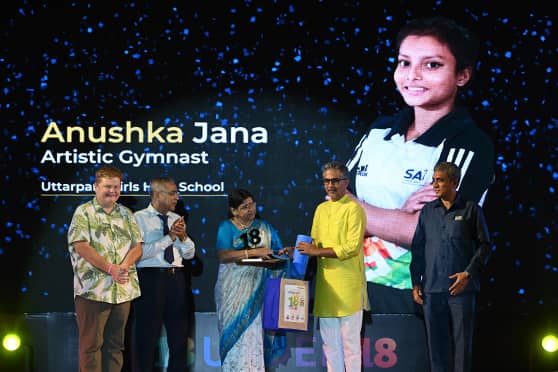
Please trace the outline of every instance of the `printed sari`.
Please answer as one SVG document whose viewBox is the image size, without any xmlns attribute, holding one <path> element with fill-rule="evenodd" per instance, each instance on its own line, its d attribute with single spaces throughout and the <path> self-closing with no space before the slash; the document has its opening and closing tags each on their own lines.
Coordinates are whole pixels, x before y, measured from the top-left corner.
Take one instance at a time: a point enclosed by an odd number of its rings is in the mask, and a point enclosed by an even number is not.
<svg viewBox="0 0 558 372">
<path fill-rule="evenodd" d="M 219 344 L 222 371 L 264 371 L 266 366 L 271 366 L 284 352 L 286 348 L 286 338 L 284 333 L 264 331 L 262 327 L 262 311 L 265 285 L 267 277 L 281 277 L 287 274 L 286 268 L 270 269 L 253 266 L 239 265 L 235 263 L 221 263 L 219 267 L 218 276 L 215 288 L 215 298 L 220 339 Z M 222 221 L 219 227 L 217 237 L 217 250 L 248 249 L 264 246 L 276 251 L 284 246 L 274 228 L 264 220 L 256 219 L 248 228 L 240 230 L 229 220 Z"/>
</svg>

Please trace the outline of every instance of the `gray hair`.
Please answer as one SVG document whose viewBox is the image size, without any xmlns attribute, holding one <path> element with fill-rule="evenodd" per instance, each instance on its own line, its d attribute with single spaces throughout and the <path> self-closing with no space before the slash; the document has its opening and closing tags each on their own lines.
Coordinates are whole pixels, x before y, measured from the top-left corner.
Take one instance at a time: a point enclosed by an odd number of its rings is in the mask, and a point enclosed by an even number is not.
<svg viewBox="0 0 558 372">
<path fill-rule="evenodd" d="M 154 192 L 158 192 L 165 191 L 163 187 L 167 184 L 175 184 L 175 180 L 173 178 L 169 177 L 156 177 L 151 180 L 150 185 L 150 195 L 153 196 Z"/>
<path fill-rule="evenodd" d="M 434 171 L 438 171 L 446 173 L 446 174 L 451 182 L 452 181 L 456 183 L 456 185 L 459 185 L 460 180 L 461 176 L 461 171 L 459 167 L 453 163 L 449 162 L 440 162 L 434 167 Z"/>
<path fill-rule="evenodd" d="M 324 172 L 329 169 L 333 169 L 338 170 L 342 172 L 344 178 L 348 178 L 349 176 L 349 172 L 347 167 L 344 163 L 337 161 L 332 161 L 325 163 L 322 167 L 322 172 Z"/>
</svg>

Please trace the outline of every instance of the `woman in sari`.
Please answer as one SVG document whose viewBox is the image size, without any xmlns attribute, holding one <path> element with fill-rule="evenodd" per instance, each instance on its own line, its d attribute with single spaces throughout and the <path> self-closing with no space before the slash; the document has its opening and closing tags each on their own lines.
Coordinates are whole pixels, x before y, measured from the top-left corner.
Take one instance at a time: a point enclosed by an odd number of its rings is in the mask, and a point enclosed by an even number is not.
<svg viewBox="0 0 558 372">
<path fill-rule="evenodd" d="M 252 195 L 244 189 L 235 189 L 228 194 L 229 218 L 221 222 L 218 229 L 216 246 L 218 257 L 220 262 L 215 290 L 215 298 L 220 339 L 219 344 L 222 371 L 263 371 L 270 366 L 284 353 L 286 346 L 286 336 L 282 333 L 266 331 L 262 328 L 262 311 L 266 278 L 286 276 L 286 266 L 273 269 L 256 266 L 236 264 L 243 259 L 260 257 L 267 258 L 274 253 L 283 254 L 285 250 L 275 229 L 267 222 L 259 218 L 255 202 Z"/>
</svg>

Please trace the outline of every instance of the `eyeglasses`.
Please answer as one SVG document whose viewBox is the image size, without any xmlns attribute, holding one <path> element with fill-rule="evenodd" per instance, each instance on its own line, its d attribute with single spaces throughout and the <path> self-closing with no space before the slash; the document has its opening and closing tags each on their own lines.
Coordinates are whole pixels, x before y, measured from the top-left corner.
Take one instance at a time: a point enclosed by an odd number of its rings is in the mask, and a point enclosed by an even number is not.
<svg viewBox="0 0 558 372">
<path fill-rule="evenodd" d="M 237 208 L 244 211 L 249 209 L 251 208 L 255 208 L 256 206 L 256 202 L 250 202 L 248 203 L 242 204 Z"/>
<path fill-rule="evenodd" d="M 340 182 L 348 179 L 346 178 L 333 178 L 331 179 L 323 179 L 322 181 L 324 185 L 331 184 L 336 185 Z"/>
<path fill-rule="evenodd" d="M 180 193 L 177 191 L 176 190 L 172 191 L 166 191 L 162 190 L 158 192 L 164 193 L 170 196 L 176 196 L 180 197 Z"/>
</svg>

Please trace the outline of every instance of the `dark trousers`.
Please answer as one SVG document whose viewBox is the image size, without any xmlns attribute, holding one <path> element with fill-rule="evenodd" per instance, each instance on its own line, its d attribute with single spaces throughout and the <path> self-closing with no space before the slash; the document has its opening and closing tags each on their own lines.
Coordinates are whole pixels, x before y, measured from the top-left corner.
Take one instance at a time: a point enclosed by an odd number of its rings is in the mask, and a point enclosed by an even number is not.
<svg viewBox="0 0 558 372">
<path fill-rule="evenodd" d="M 133 302 L 131 338 L 131 371 L 136 372 L 153 372 L 157 344 L 164 324 L 165 328 L 169 350 L 169 358 L 167 372 L 182 372 L 187 371 L 189 312 L 186 303 L 186 287 L 185 274 L 182 269 L 173 271 L 161 269 L 138 269 L 139 280 L 141 291 L 141 296 Z"/>
<path fill-rule="evenodd" d="M 125 345 L 125 329 L 130 309 L 130 301 L 118 304 L 113 304 L 102 302 L 89 300 L 80 296 L 75 296 L 75 305 L 76 317 L 79 335 L 79 370 L 93 372 L 119 372 L 123 364 L 123 353 Z"/>
<path fill-rule="evenodd" d="M 476 293 L 468 293 L 452 296 L 447 293 L 427 293 L 424 297 L 424 316 L 427 333 L 431 372 L 470 372 L 472 367 L 472 349 L 474 328 L 476 299 Z M 453 359 L 453 370 L 450 364 Z M 450 348 L 453 344 L 453 354 Z"/>
</svg>

